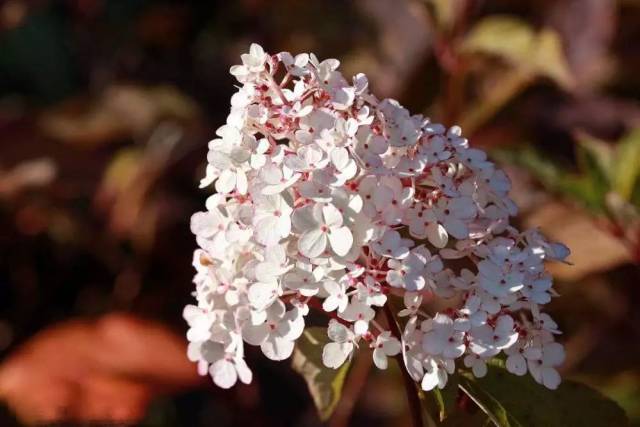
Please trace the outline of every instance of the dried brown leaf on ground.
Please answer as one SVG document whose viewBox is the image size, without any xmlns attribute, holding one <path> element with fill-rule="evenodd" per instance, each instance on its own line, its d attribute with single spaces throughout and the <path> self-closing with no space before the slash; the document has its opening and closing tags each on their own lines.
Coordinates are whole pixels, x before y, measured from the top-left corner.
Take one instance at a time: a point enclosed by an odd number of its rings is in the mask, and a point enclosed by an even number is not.
<svg viewBox="0 0 640 427">
<path fill-rule="evenodd" d="M 574 265 L 560 264 L 549 265 L 549 269 L 556 278 L 568 281 L 577 281 L 593 273 L 606 271 L 631 261 L 628 250 L 621 241 L 617 239 L 606 230 L 598 226 L 594 220 L 582 210 L 557 202 L 543 204 L 528 214 L 524 220 L 527 227 L 540 227 L 544 234 L 554 241 L 563 241 L 572 251 L 569 261 Z"/>
<path fill-rule="evenodd" d="M 131 85 L 114 84 L 106 89 L 95 99 L 73 98 L 46 112 L 40 117 L 40 127 L 47 136 L 75 146 L 89 148 L 105 145 L 124 138 L 136 137 L 147 134 L 161 119 L 171 119 L 185 121 L 192 119 L 197 113 L 197 108 L 192 100 L 172 86 L 142 87 Z"/>
<path fill-rule="evenodd" d="M 95 320 L 75 319 L 51 327 L 34 336 L 0 365 L 0 395 L 23 421 L 30 424 L 71 420 L 77 422 L 102 420 L 122 422 L 136 422 L 142 418 L 150 401 L 157 395 L 196 386 L 200 383 L 195 366 L 185 358 L 186 348 L 181 338 L 160 324 L 124 314 L 110 314 Z"/>
<path fill-rule="evenodd" d="M 56 163 L 51 158 L 39 158 L 22 162 L 7 171 L 0 168 L 0 198 L 10 198 L 16 195 L 25 189 L 29 188 L 46 186 L 54 180 L 57 173 Z"/>
<path fill-rule="evenodd" d="M 174 150 L 183 138 L 183 128 L 164 122 L 155 128 L 144 149 L 138 147 L 124 148 L 115 153 L 105 170 L 102 181 L 94 200 L 96 208 L 108 216 L 110 230 L 118 237 L 131 239 L 138 249 L 148 249 L 152 246 L 159 214 L 159 203 L 154 190 L 156 185 L 170 163 L 177 155 Z"/>
</svg>

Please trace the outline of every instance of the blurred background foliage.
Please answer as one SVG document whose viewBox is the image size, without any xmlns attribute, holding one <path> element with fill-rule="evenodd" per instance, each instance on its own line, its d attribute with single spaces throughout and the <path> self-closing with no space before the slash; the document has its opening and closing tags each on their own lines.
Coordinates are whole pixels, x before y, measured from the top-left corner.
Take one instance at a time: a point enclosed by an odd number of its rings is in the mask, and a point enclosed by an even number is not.
<svg viewBox="0 0 640 427">
<path fill-rule="evenodd" d="M 146 426 L 312 426 L 320 424 L 304 382 L 286 363 L 274 364 L 252 353 L 248 355 L 257 375 L 253 384 L 224 392 L 197 380 L 184 358 L 182 307 L 190 300 L 193 240 L 188 225 L 190 214 L 200 208 L 207 194 L 196 187 L 203 170 L 207 142 L 225 119 L 234 82 L 227 70 L 253 40 L 269 51 L 315 52 L 319 57 L 339 57 L 347 75 L 365 71 L 379 97 L 394 97 L 411 109 L 449 125 L 460 123 L 473 145 L 489 150 L 514 179 L 513 196 L 521 208 L 518 224 L 539 227 L 548 235 L 571 246 L 573 266 L 553 267 L 560 295 L 550 307 L 560 324 L 569 353 L 563 375 L 590 384 L 623 406 L 634 426 L 640 426 L 640 164 L 640 2 L 633 0 L 316 0 L 162 1 L 140 0 L 7 0 L 0 2 L 0 396 L 7 405 L 0 415 L 0 425 L 23 425 L 46 413 L 49 419 L 93 420 L 134 419 Z M 354 362 L 330 425 L 407 425 L 408 415 L 399 370 L 370 374 L 370 356 L 364 351 Z M 454 403 L 471 417 L 463 425 L 472 425 L 477 409 L 460 399 Z"/>
</svg>

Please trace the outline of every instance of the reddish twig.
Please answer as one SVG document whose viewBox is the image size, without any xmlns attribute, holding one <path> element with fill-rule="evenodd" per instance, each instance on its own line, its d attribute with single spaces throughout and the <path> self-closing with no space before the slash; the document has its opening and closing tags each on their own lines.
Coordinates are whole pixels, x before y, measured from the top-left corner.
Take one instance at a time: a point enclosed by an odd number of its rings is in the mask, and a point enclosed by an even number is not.
<svg viewBox="0 0 640 427">
<path fill-rule="evenodd" d="M 400 353 L 394 357 L 399 365 L 399 366 L 403 376 L 406 393 L 414 427 L 423 427 L 424 425 L 422 406 L 419 396 L 416 389 L 416 384 L 405 368 L 402 353 Z M 388 303 L 384 307 L 384 311 L 392 334 L 401 341 L 402 335 Z"/>
<path fill-rule="evenodd" d="M 356 357 L 355 362 L 350 370 L 348 381 L 345 385 L 343 390 L 342 397 L 336 408 L 333 416 L 329 425 L 331 427 L 348 427 L 351 415 L 369 375 L 372 365 L 372 358 L 367 355 L 361 355 L 360 357 Z"/>
</svg>

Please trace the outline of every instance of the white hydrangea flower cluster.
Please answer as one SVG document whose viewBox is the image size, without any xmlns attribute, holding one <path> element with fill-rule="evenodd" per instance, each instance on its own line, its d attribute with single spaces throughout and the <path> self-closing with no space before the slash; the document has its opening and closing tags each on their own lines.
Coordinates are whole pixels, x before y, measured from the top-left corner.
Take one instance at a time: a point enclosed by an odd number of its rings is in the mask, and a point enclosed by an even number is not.
<svg viewBox="0 0 640 427">
<path fill-rule="evenodd" d="M 210 373 L 216 384 L 227 389 L 239 380 L 248 384 L 253 376 L 244 359 L 244 343 L 260 347 L 268 359 L 283 360 L 291 356 L 296 339 L 301 336 L 310 307 L 329 314 L 328 343 L 323 350 L 323 362 L 332 369 L 342 365 L 362 343 L 373 349 L 374 365 L 385 370 L 388 356 L 402 355 L 409 375 L 426 390 L 445 386 L 458 358 L 480 378 L 487 372 L 486 360 L 504 352 L 508 371 L 520 376 L 529 372 L 536 381 L 553 390 L 561 381 L 556 368 L 564 359 L 564 348 L 553 340 L 558 325 L 540 309 L 554 296 L 551 277 L 544 269 L 545 260 L 563 261 L 569 254 L 565 245 L 547 242 L 537 231 L 518 232 L 509 222 L 517 208 L 508 196 L 510 181 L 479 149 L 470 148 L 459 127 L 446 128 L 420 115 L 412 115 L 394 99 L 379 100 L 369 92 L 367 76 L 358 73 L 350 83 L 338 70 L 338 59 L 319 60 L 312 54 L 268 54 L 254 43 L 240 64 L 230 69 L 241 85 L 231 99 L 231 114 L 209 145 L 208 164 L 201 188 L 214 184 L 217 193 L 207 198 L 206 211 L 195 213 L 190 224 L 199 246 L 193 258 L 196 305 L 187 306 L 183 314 L 188 323 L 189 359 L 198 362 L 201 374 Z M 390 312 L 405 325 L 399 337 L 376 321 L 391 294 L 403 298 L 405 307 Z M 436 313 L 428 311 L 435 298 L 444 309 Z"/>
</svg>

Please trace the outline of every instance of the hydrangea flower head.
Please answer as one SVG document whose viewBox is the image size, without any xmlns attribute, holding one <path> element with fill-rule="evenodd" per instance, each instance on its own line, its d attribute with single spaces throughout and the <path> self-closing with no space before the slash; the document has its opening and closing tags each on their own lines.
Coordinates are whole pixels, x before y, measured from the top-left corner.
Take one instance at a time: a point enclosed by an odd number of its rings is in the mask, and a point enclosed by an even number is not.
<svg viewBox="0 0 640 427">
<path fill-rule="evenodd" d="M 401 356 L 411 377 L 426 390 L 444 386 L 457 361 L 478 376 L 486 375 L 486 360 L 504 352 L 507 370 L 518 376 L 529 372 L 536 381 L 553 390 L 561 383 L 556 367 L 563 362 L 564 348 L 554 341 L 558 325 L 541 309 L 554 295 L 551 278 L 544 268 L 545 260 L 563 261 L 569 253 L 565 245 L 549 242 L 535 230 L 521 232 L 509 223 L 518 210 L 508 195 L 511 182 L 479 149 L 470 148 L 459 127 L 447 128 L 421 115 L 413 115 L 393 99 L 379 99 L 369 92 L 367 76 L 359 74 L 349 81 L 340 72 L 338 59 L 318 60 L 314 54 L 267 53 L 255 43 L 231 71 L 241 85 L 231 99 L 231 113 L 209 144 L 208 163 L 201 187 L 214 186 L 216 193 L 208 198 L 205 211 L 193 214 L 191 226 L 199 247 L 194 254 L 196 304 L 185 307 L 184 316 L 189 325 L 189 357 L 222 388 L 251 381 L 252 374 L 244 359 L 245 345 L 259 346 L 266 357 L 275 360 L 287 360 L 302 333 L 311 307 L 331 316 L 327 329 L 329 341 L 321 355 L 327 368 L 338 368 L 358 350 L 370 347 L 376 367 L 386 369 L 388 356 Z M 401 336 L 395 336 L 376 320 L 385 305 L 390 304 L 392 294 L 405 305 L 392 308 L 394 316 L 404 324 Z M 436 313 L 429 309 L 434 298 L 446 309 Z"/>
</svg>

